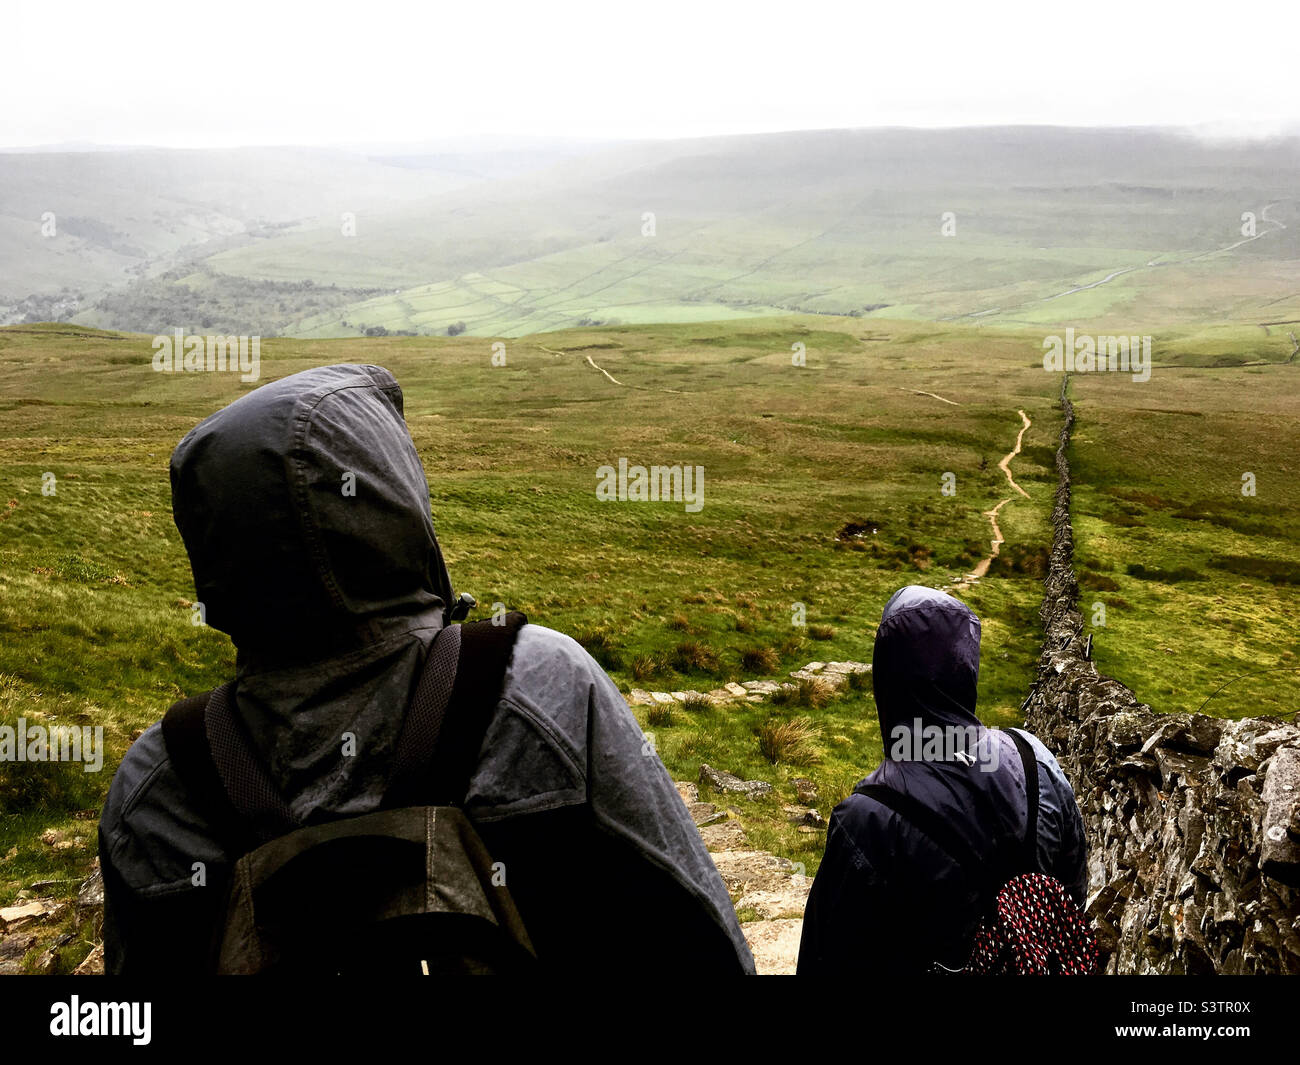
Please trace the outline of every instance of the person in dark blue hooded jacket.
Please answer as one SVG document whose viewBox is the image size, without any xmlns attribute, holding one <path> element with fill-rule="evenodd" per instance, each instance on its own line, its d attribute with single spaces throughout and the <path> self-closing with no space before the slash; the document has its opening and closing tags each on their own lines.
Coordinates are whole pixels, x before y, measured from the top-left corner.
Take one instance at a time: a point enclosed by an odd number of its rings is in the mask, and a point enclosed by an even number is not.
<svg viewBox="0 0 1300 1065">
<path fill-rule="evenodd" d="M 985 905 L 978 871 L 964 868 L 923 830 L 862 790 L 865 785 L 881 785 L 917 800 L 958 832 L 988 869 L 999 868 L 1021 845 L 1028 818 L 1025 775 L 1015 744 L 1003 730 L 985 728 L 976 716 L 980 620 L 965 604 L 941 591 L 910 585 L 896 592 L 884 609 L 873 652 L 873 684 L 886 760 L 831 814 L 825 853 L 806 906 L 798 966 L 799 975 L 846 975 L 883 967 L 900 974 L 930 972 L 936 964 L 959 970 L 966 963 Z M 1057 878 L 1077 904 L 1085 903 L 1086 847 L 1081 816 L 1071 787 L 1052 754 L 1035 738 L 1022 730 L 1037 758 L 1039 786 L 1037 861 L 1040 870 Z"/>
</svg>

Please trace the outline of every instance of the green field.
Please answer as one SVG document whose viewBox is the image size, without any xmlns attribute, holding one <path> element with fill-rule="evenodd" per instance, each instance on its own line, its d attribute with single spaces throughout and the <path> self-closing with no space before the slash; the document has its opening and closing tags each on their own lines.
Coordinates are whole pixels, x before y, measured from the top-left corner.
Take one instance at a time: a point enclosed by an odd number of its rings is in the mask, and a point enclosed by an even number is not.
<svg viewBox="0 0 1300 1065">
<path fill-rule="evenodd" d="M 984 620 L 979 710 L 991 724 L 1014 723 L 1034 673 L 1057 432 L 1059 379 L 1041 368 L 1043 328 L 839 317 L 775 316 L 739 320 L 590 328 L 505 340 L 506 366 L 493 366 L 491 337 L 264 340 L 261 383 L 321 363 L 370 362 L 388 366 L 405 388 L 407 421 L 429 477 L 433 515 L 454 582 L 487 606 L 499 601 L 586 643 L 623 689 L 712 689 L 731 679 L 779 679 L 808 660 L 870 660 L 874 628 L 887 597 L 907 582 L 947 587 L 988 553 L 988 508 L 1011 494 L 997 463 L 1014 445 L 1022 408 L 1033 422 L 1010 469 L 1025 491 L 1000 512 L 1006 544 L 985 579 L 961 594 Z M 40 324 L 0 329 L 0 721 L 105 725 L 109 754 L 103 773 L 30 763 L 0 765 L 0 903 L 8 904 L 37 880 L 66 880 L 70 892 L 93 858 L 95 816 L 122 751 L 173 700 L 229 678 L 234 654 L 223 634 L 191 626 L 189 566 L 171 519 L 167 466 L 172 447 L 199 420 L 251 387 L 230 374 L 154 374 L 150 336 Z M 1152 381 L 1137 385 L 1118 375 L 1076 376 L 1075 513 L 1084 609 L 1106 603 L 1106 625 L 1095 630 L 1098 663 L 1158 710 L 1192 710 L 1226 677 L 1300 662 L 1294 607 L 1300 576 L 1300 488 L 1296 488 L 1300 373 L 1284 328 L 1182 328 L 1157 337 Z M 790 826 L 781 810 L 800 775 L 818 784 L 822 814 L 882 757 L 869 688 L 814 705 L 736 704 L 663 716 L 635 708 L 675 779 L 695 779 L 702 763 L 776 784 L 776 797 L 746 807 L 750 843 L 816 868 L 824 837 Z M 681 504 L 598 502 L 595 470 L 622 457 L 643 465 L 688 463 L 705 467 L 705 507 L 689 514 Z M 1207 707 L 1223 715 L 1295 712 L 1300 674 L 1283 669 L 1236 684 Z M 763 726 L 802 716 L 817 729 L 806 751 L 773 764 L 759 749 Z M 1242 472 L 1256 473 L 1257 495 L 1241 496 Z M 793 604 L 805 604 L 807 627 L 792 626 Z M 792 366 L 793 344 L 805 345 L 807 367 Z M 940 493 L 945 472 L 956 474 L 956 495 Z M 56 493 L 42 494 L 43 474 L 55 474 Z"/>
</svg>

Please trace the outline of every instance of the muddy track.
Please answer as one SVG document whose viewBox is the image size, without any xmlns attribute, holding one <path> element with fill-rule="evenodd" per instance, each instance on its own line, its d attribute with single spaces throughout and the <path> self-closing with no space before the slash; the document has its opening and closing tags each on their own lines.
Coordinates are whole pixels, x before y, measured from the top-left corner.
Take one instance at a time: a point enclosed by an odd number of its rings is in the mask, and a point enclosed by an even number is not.
<svg viewBox="0 0 1300 1065">
<path fill-rule="evenodd" d="M 932 392 L 896 386 L 899 390 L 922 396 L 930 397 L 947 404 L 957 406 L 961 404 L 941 396 Z"/>
<path fill-rule="evenodd" d="M 976 582 L 987 574 L 993 560 L 999 556 L 1001 546 L 1006 543 L 998 522 L 998 517 L 1003 507 L 1015 497 L 1006 497 L 983 515 L 989 519 L 992 535 L 990 542 L 991 553 L 983 559 L 963 578 L 955 582 L 949 590 L 955 591 L 971 587 Z M 1015 480 L 1010 471 L 1010 463 L 1021 451 L 1025 432 L 1031 427 L 1031 420 L 1021 408 L 1018 412 L 1023 421 L 1013 449 L 997 464 L 1005 475 L 1010 486 L 1023 497 L 1029 498 L 1028 494 Z"/>
<path fill-rule="evenodd" d="M 589 354 L 585 356 L 587 362 L 591 367 L 599 372 L 612 383 L 620 387 L 625 387 L 640 391 L 655 391 L 673 394 L 688 394 L 680 390 L 661 388 L 652 388 L 636 385 L 628 385 L 612 376 L 609 372 L 595 363 L 593 358 Z M 540 350 L 557 357 L 567 357 L 570 353 L 549 348 L 539 344 Z"/>
</svg>

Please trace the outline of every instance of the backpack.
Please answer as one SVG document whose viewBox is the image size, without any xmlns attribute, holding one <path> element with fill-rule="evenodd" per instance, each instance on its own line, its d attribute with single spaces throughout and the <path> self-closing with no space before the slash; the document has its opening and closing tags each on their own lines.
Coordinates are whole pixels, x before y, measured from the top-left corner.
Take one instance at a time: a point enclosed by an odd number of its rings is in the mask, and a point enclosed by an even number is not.
<svg viewBox="0 0 1300 1065">
<path fill-rule="evenodd" d="M 224 919 L 213 940 L 211 966 L 219 973 L 347 974 L 351 975 L 505 973 L 525 971 L 536 963 L 535 951 L 505 883 L 504 870 L 491 856 L 462 807 L 524 615 L 510 612 L 502 625 L 489 620 L 444 627 L 433 640 L 402 724 L 384 797 L 377 811 L 353 818 L 297 820 L 276 790 L 233 707 L 233 682 L 171 706 L 161 724 L 168 753 L 187 791 L 233 861 Z"/>
<path fill-rule="evenodd" d="M 932 972 L 996 975 L 1087 975 L 1096 972 L 1099 948 L 1085 915 L 1058 879 L 1040 871 L 1037 853 L 1037 832 L 1039 800 L 1037 759 L 1027 739 L 1014 729 L 1004 731 L 1014 743 L 1024 769 L 1028 804 L 1026 829 L 1009 869 L 1000 873 L 990 868 L 951 824 L 916 799 L 880 784 L 863 785 L 858 790 L 888 807 L 922 831 L 981 885 L 984 914 L 977 929 L 966 966 L 956 971 L 935 962 Z"/>
</svg>

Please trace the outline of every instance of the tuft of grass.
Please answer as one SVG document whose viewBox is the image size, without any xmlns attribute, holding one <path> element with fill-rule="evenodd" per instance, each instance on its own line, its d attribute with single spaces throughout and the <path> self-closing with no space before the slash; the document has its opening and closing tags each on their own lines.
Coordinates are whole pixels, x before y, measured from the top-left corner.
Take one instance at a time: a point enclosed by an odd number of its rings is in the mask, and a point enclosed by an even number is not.
<svg viewBox="0 0 1300 1065">
<path fill-rule="evenodd" d="M 671 662 L 673 668 L 683 674 L 702 674 L 710 676 L 717 676 L 721 668 L 721 661 L 717 652 L 707 645 L 694 641 L 688 641 L 679 644 L 674 651 Z"/>
<path fill-rule="evenodd" d="M 811 639 L 821 641 L 832 640 L 835 636 L 836 632 L 833 626 L 824 624 L 814 624 L 807 627 L 808 634 Z"/>
<path fill-rule="evenodd" d="M 804 766 L 817 764 L 820 760 L 820 753 L 815 742 L 821 735 L 822 729 L 805 716 L 783 721 L 770 721 L 759 727 L 759 748 L 763 756 L 774 765 L 781 764 Z"/>
<path fill-rule="evenodd" d="M 830 701 L 833 692 L 830 686 L 817 680 L 802 678 L 793 687 L 783 688 L 772 695 L 771 701 L 776 705 L 820 708 Z"/>
<path fill-rule="evenodd" d="M 667 666 L 662 656 L 654 654 L 643 654 L 635 657 L 631 665 L 631 671 L 634 678 L 639 681 L 647 681 L 665 675 L 667 671 Z"/>
<path fill-rule="evenodd" d="M 700 713 L 710 710 L 713 704 L 711 700 L 706 696 L 695 694 L 688 694 L 682 705 L 683 710 L 689 713 L 694 714 Z"/>
<path fill-rule="evenodd" d="M 779 657 L 776 651 L 770 647 L 757 647 L 744 650 L 741 654 L 741 665 L 746 672 L 765 675 L 775 672 L 779 666 Z"/>
<path fill-rule="evenodd" d="M 656 702 L 648 707 L 646 716 L 648 725 L 655 727 L 664 727 L 673 725 L 676 721 L 675 708 L 674 704 L 660 703 Z"/>
<path fill-rule="evenodd" d="M 779 657 L 785 659 L 798 654 L 804 649 L 805 643 L 804 636 L 800 632 L 794 631 L 781 642 L 778 651 Z"/>
</svg>

